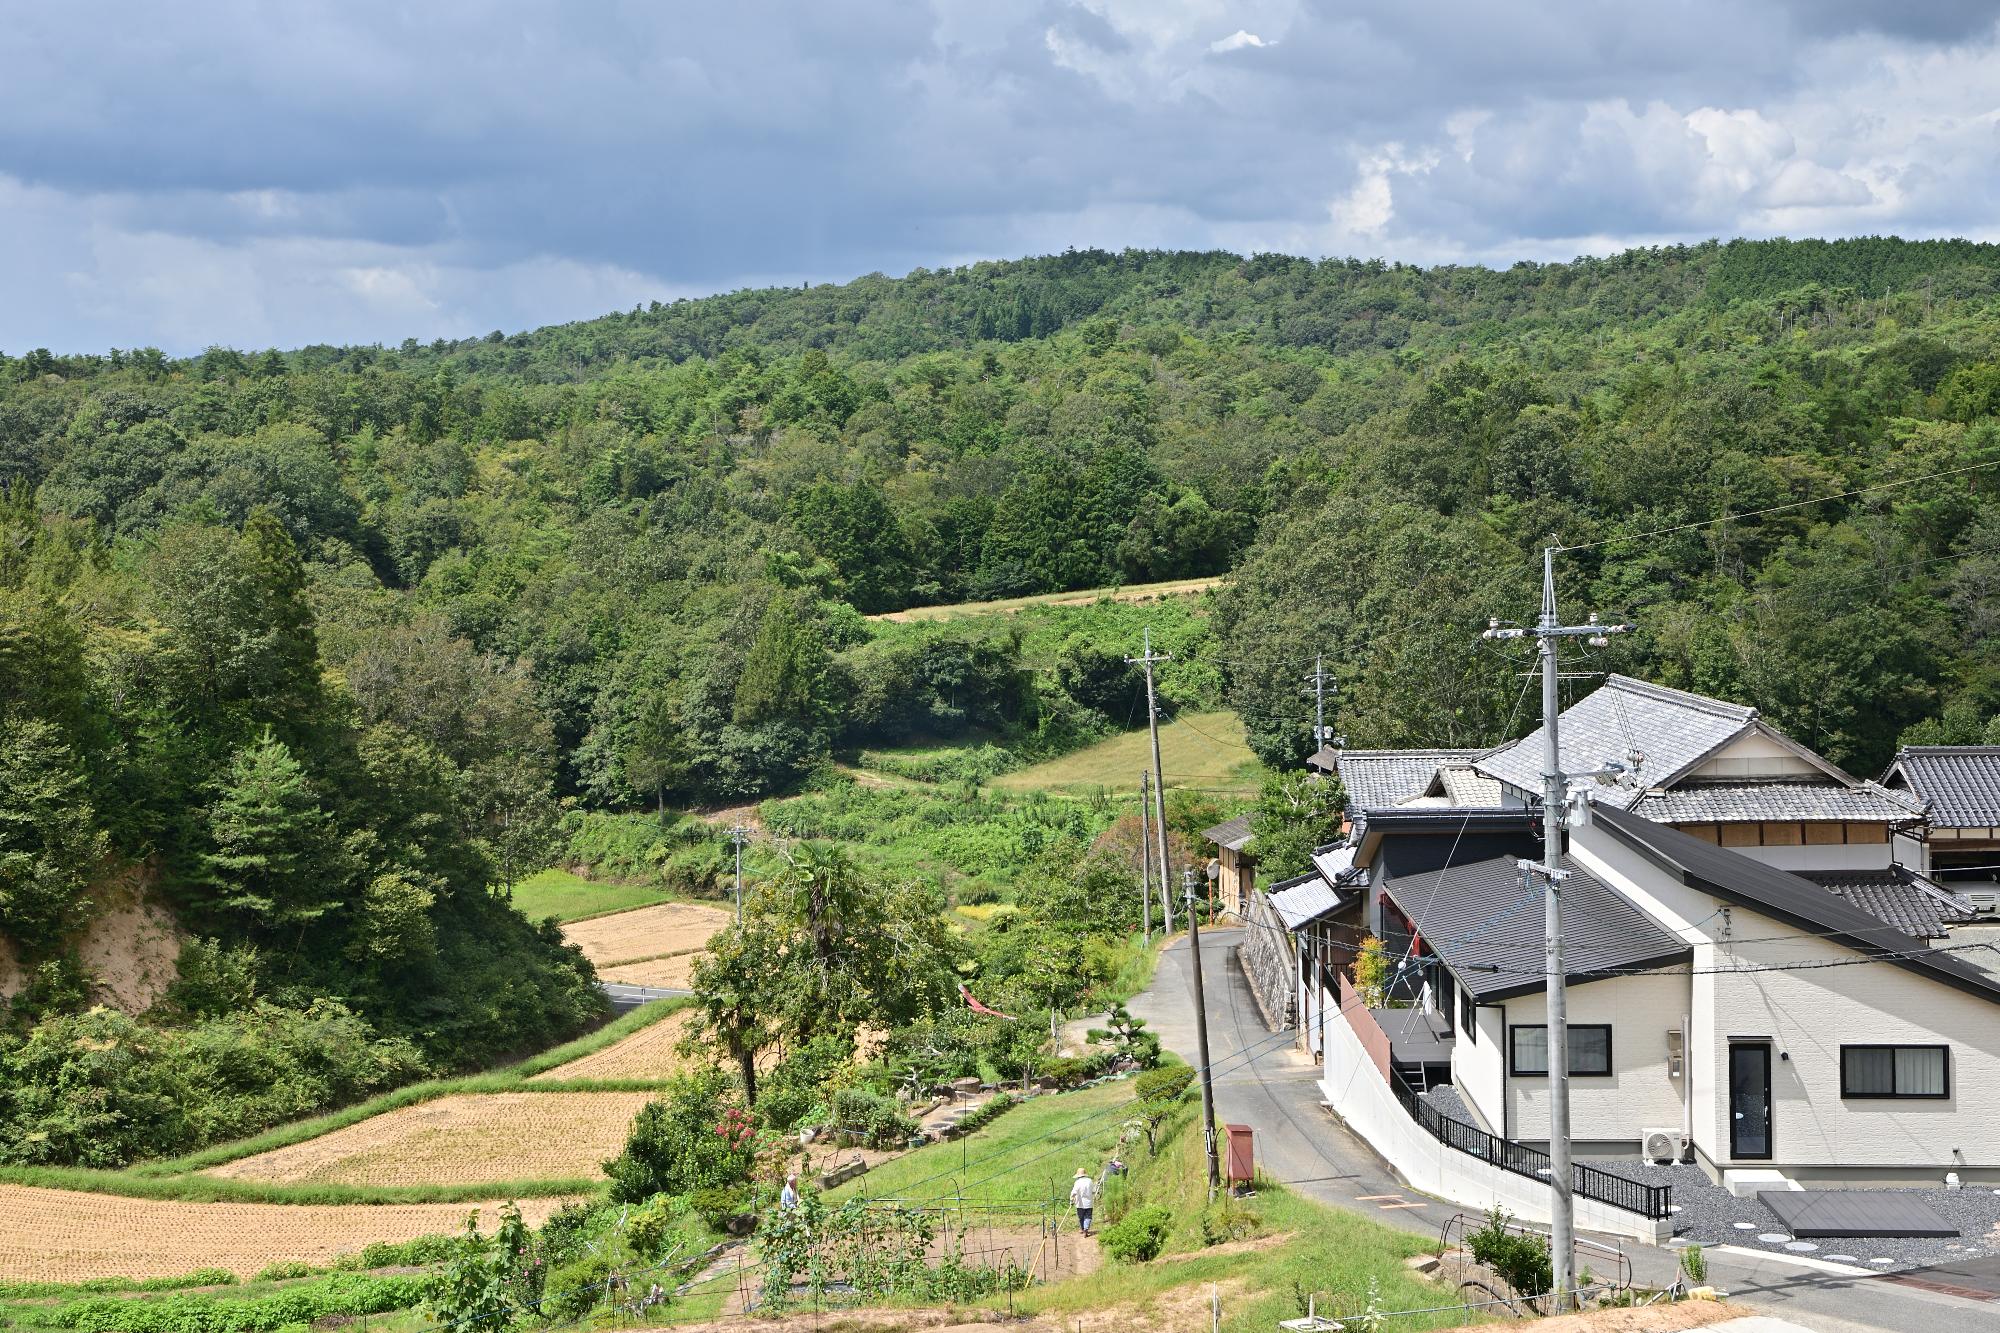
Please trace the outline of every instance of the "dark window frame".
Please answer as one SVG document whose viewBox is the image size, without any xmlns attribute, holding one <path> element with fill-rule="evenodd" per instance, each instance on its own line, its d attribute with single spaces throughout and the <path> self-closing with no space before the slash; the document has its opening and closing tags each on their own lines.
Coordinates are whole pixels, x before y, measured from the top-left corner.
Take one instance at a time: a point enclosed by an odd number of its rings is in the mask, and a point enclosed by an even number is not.
<svg viewBox="0 0 2000 1333">
<path fill-rule="evenodd" d="M 1615 1057 L 1612 1024 L 1572 1024 L 1565 1025 L 1570 1033 L 1587 1030 L 1602 1031 L 1605 1035 L 1605 1067 L 1600 1070 L 1579 1070 L 1572 1068 L 1567 1076 L 1571 1078 L 1589 1078 L 1612 1077 L 1615 1073 Z M 1507 1063 L 1509 1076 L 1519 1078 L 1546 1078 L 1549 1070 L 1523 1070 L 1518 1066 L 1516 1033 L 1525 1030 L 1546 1031 L 1548 1024 L 1510 1024 L 1507 1028 Z M 1568 1051 L 1573 1065 L 1577 1052 L 1577 1047 L 1572 1043 Z"/>
<path fill-rule="evenodd" d="M 1914 1100 L 1937 1101 L 1949 1100 L 1953 1097 L 1951 1047 L 1945 1043 L 1857 1043 L 1840 1045 L 1840 1095 L 1842 1100 Z M 1935 1093 L 1894 1091 L 1896 1077 L 1894 1051 L 1939 1051 L 1943 1061 L 1942 1091 Z M 1848 1058 L 1851 1051 L 1891 1052 L 1890 1069 L 1892 1090 L 1887 1092 L 1859 1092 L 1851 1090 Z"/>
<path fill-rule="evenodd" d="M 1460 1026 L 1469 1044 L 1477 1044 L 1477 999 L 1469 988 L 1461 986 L 1459 991 L 1460 1007 Z"/>
</svg>

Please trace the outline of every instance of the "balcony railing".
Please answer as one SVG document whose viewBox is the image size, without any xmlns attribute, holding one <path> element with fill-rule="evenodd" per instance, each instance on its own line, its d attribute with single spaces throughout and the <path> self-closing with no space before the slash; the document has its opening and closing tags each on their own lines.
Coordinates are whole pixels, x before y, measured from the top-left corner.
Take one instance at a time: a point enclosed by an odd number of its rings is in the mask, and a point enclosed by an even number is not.
<svg viewBox="0 0 2000 1333">
<path fill-rule="evenodd" d="M 1515 1142 L 1498 1137 L 1449 1116 L 1419 1096 L 1398 1070 L 1390 1069 L 1389 1082 L 1398 1100 L 1420 1127 L 1447 1146 L 1514 1173 L 1542 1181 L 1550 1180 L 1551 1159 L 1544 1153 Z M 1670 1217 L 1671 1186 L 1644 1184 L 1595 1167 L 1572 1162 L 1572 1186 L 1574 1194 L 1658 1221 Z"/>
</svg>

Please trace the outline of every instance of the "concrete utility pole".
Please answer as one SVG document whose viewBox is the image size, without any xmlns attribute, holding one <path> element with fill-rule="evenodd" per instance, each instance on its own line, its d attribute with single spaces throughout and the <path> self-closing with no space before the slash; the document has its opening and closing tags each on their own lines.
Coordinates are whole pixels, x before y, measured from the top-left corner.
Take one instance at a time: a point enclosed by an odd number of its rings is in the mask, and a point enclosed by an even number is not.
<svg viewBox="0 0 2000 1333">
<path fill-rule="evenodd" d="M 743 872 L 742 863 L 743 849 L 751 836 L 752 830 L 740 824 L 729 829 L 729 836 L 734 846 L 735 871 L 734 876 L 735 916 L 736 925 L 740 929 L 742 925 L 743 901 Z"/>
<path fill-rule="evenodd" d="M 1140 793 L 1141 840 L 1139 850 L 1142 884 L 1142 911 L 1144 943 L 1149 947 L 1152 927 L 1150 866 L 1152 854 L 1150 836 L 1150 772 L 1142 769 Z"/>
<path fill-rule="evenodd" d="M 1545 885 L 1545 958 L 1547 997 L 1547 1059 L 1550 1088 L 1550 1157 L 1551 1161 L 1553 1312 L 1568 1309 L 1576 1286 L 1574 1266 L 1574 1172 L 1570 1131 L 1565 968 L 1563 954 L 1562 885 L 1570 873 L 1561 867 L 1568 786 L 1562 767 L 1558 734 L 1559 696 L 1558 639 L 1584 636 L 1593 647 L 1606 646 L 1609 634 L 1631 631 L 1631 624 L 1603 625 L 1594 612 L 1585 626 L 1564 627 L 1557 620 L 1552 558 L 1559 548 L 1552 542 L 1543 551 L 1542 611 L 1535 627 L 1503 627 L 1493 619 L 1482 637 L 1492 640 L 1537 639 L 1540 661 L 1543 703 L 1543 792 L 1544 851 L 1541 863 L 1519 861 L 1525 890 L 1538 875 Z"/>
<path fill-rule="evenodd" d="M 1316 654 L 1314 671 L 1308 676 L 1315 704 L 1315 724 L 1313 736 L 1315 752 L 1332 740 L 1332 730 L 1326 725 L 1325 710 L 1325 699 L 1329 675 L 1323 666 L 1323 655 Z"/>
<path fill-rule="evenodd" d="M 1150 626 L 1143 629 L 1143 652 L 1141 657 L 1124 659 L 1129 663 L 1143 663 L 1146 686 L 1156 805 L 1154 832 L 1164 913 L 1163 930 L 1170 935 L 1173 930 L 1164 802 L 1164 784 L 1158 728 L 1158 710 L 1156 702 L 1153 668 L 1156 662 L 1172 660 L 1170 654 L 1155 654 L 1150 647 Z"/>
<path fill-rule="evenodd" d="M 1213 1202 L 1221 1181 L 1215 1126 L 1215 1115 L 1198 921 L 1194 898 L 1195 872 L 1190 866 L 1184 870 L 1184 909 L 1189 931 L 1193 978 L 1194 1001 L 1197 1013 L 1197 1032 L 1202 1098 L 1209 1201 Z"/>
</svg>

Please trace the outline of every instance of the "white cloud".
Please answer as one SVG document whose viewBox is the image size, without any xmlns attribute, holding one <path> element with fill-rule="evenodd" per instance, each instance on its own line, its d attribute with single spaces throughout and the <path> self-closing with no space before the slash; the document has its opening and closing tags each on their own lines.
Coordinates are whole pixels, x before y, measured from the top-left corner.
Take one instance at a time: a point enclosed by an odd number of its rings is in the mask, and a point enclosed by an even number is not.
<svg viewBox="0 0 2000 1333">
<path fill-rule="evenodd" d="M 1209 51 L 1216 53 L 1226 53 L 1248 48 L 1262 48 L 1276 44 L 1267 42 L 1259 36 L 1243 29 L 1239 29 L 1230 35 L 1210 44 Z"/>
</svg>

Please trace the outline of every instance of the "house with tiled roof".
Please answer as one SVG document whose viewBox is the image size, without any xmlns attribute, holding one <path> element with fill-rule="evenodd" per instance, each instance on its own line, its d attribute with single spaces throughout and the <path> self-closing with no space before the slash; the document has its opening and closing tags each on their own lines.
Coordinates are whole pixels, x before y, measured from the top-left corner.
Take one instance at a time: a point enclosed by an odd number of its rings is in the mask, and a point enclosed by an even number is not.
<svg viewBox="0 0 2000 1333">
<path fill-rule="evenodd" d="M 1903 853 L 1899 858 L 1953 890 L 1969 896 L 1987 916 L 2000 915 L 2000 746 L 1911 746 L 1900 749 L 1881 780 L 1884 787 L 1924 807 L 1924 826 L 1908 831 L 1898 843 Z"/>
<path fill-rule="evenodd" d="M 1904 791 L 1856 778 L 1768 724 L 1757 709 L 1615 674 L 1561 713 L 1557 728 L 1564 771 L 1587 774 L 1610 762 L 1626 766 L 1626 778 L 1593 792 L 1599 804 L 1618 808 L 1787 870 L 1881 870 L 1894 864 L 1894 839 L 1924 823 L 1923 804 Z M 1541 788 L 1542 730 L 1538 728 L 1522 739 L 1473 759 L 1472 769 L 1497 782 L 1506 800 L 1525 803 L 1538 799 Z"/>
</svg>

